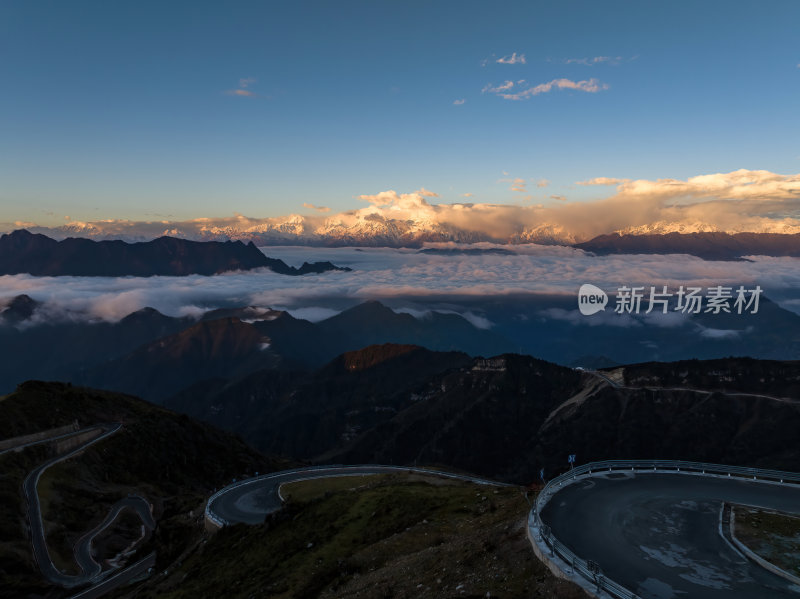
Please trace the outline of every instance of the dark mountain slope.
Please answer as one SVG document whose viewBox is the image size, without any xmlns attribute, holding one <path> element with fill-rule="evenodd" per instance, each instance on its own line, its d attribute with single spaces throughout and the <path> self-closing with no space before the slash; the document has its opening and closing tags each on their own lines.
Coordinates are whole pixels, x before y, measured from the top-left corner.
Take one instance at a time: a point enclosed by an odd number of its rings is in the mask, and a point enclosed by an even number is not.
<svg viewBox="0 0 800 599">
<path fill-rule="evenodd" d="M 295 275 L 324 272 L 330 270 L 350 270 L 337 267 L 328 262 L 306 263 L 299 269 L 287 265 L 281 260 L 266 257 L 253 243 L 231 242 L 199 242 L 169 237 L 162 237 L 148 242 L 130 243 L 119 241 L 97 241 L 81 238 L 68 238 L 59 242 L 39 234 L 32 234 L 25 230 L 18 230 L 0 237 L 0 275 L 26 273 L 38 276 L 181 276 L 193 274 L 208 275 L 229 271 L 266 267 L 280 274 Z"/>
<path fill-rule="evenodd" d="M 476 360 L 472 367 L 431 378 L 425 400 L 391 416 L 337 454 L 326 456 L 333 461 L 365 462 L 394 460 L 398 463 L 437 463 L 517 482 L 535 481 L 542 466 L 549 476 L 566 468 L 566 455 L 577 454 L 580 463 L 606 459 L 679 459 L 800 470 L 800 446 L 795 439 L 800 420 L 797 363 L 745 361 L 748 373 L 758 375 L 760 383 L 728 376 L 725 371 L 738 371 L 736 358 L 727 370 L 721 361 L 624 367 L 626 379 L 648 385 L 642 388 L 615 388 L 590 373 L 581 373 L 520 356 L 504 356 L 487 361 Z M 726 387 L 728 392 L 705 393 L 674 388 L 676 371 L 682 380 L 710 390 Z M 794 398 L 790 402 L 732 392 L 741 389 L 748 393 Z"/>
<path fill-rule="evenodd" d="M 261 368 L 275 367 L 280 358 L 268 348 L 270 340 L 254 326 L 234 318 L 224 318 L 210 321 L 202 321 L 176 334 L 153 341 L 125 356 L 89 371 L 85 378 L 92 386 L 122 391 L 138 395 L 157 402 L 200 380 L 216 377 L 227 377 L 234 378 Z"/>
<path fill-rule="evenodd" d="M 432 312 L 425 318 L 419 319 L 409 314 L 395 312 L 377 301 L 369 301 L 354 307 L 319 323 L 318 327 L 326 336 L 337 340 L 338 353 L 360 349 L 368 345 L 387 343 L 420 345 L 435 351 L 461 351 L 474 355 L 492 355 L 509 349 L 510 344 L 501 336 L 489 330 L 479 329 L 458 314 Z"/>
<path fill-rule="evenodd" d="M 635 235 L 627 234 L 623 235 L 617 234 L 600 235 L 586 242 L 575 244 L 577 248 L 599 255 L 616 254 L 688 254 L 709 260 L 735 260 L 747 255 L 788 256 L 800 256 L 800 234 L 744 233 L 729 234 L 725 233 L 710 232 L 685 234 L 677 233 Z"/>
<path fill-rule="evenodd" d="M 316 372 L 309 374 L 274 371 L 260 371 L 238 381 L 226 383 L 220 381 L 204 382 L 182 392 L 166 402 L 169 407 L 230 430 L 237 430 L 254 446 L 276 454 L 311 457 L 337 449 L 363 431 L 367 430 L 422 398 L 417 392 L 431 376 L 467 365 L 471 360 L 466 354 L 454 352 L 432 352 L 423 348 L 386 344 L 344 354 Z"/>
<path fill-rule="evenodd" d="M 86 383 L 86 372 L 102 363 L 118 358 L 155 339 L 176 333 L 192 324 L 192 319 L 168 317 L 149 307 L 128 315 L 117 323 L 74 321 L 68 318 L 29 326 L 11 326 L 29 324 L 29 318 L 20 319 L 20 315 L 10 321 L 4 318 L 8 312 L 0 313 L 0 354 L 3 358 L 0 362 L 0 393 L 11 392 L 18 383 L 31 378 L 57 380 L 69 380 L 75 383 Z"/>
</svg>

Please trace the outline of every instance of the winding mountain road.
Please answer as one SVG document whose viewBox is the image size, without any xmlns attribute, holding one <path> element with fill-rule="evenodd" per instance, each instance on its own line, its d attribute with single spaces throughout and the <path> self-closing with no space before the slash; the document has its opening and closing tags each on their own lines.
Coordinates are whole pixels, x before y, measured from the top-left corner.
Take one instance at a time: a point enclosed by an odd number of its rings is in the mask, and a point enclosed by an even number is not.
<svg viewBox="0 0 800 599">
<path fill-rule="evenodd" d="M 79 575 L 65 574 L 57 568 L 51 559 L 47 545 L 38 492 L 38 485 L 41 475 L 53 465 L 68 459 L 116 433 L 123 427 L 120 423 L 100 425 L 81 430 L 66 436 L 76 436 L 97 430 L 100 435 L 81 443 L 71 450 L 45 462 L 30 472 L 23 482 L 23 488 L 28 508 L 28 514 L 34 558 L 42 573 L 49 581 L 66 588 L 71 588 L 98 580 L 102 573 L 102 566 L 94 560 L 91 550 L 92 544 L 97 535 L 110 526 L 124 509 L 132 509 L 139 515 L 144 525 L 151 530 L 155 528 L 149 504 L 143 497 L 131 496 L 121 500 L 113 506 L 104 521 L 81 537 L 74 546 L 75 559 L 81 571 Z"/>
</svg>

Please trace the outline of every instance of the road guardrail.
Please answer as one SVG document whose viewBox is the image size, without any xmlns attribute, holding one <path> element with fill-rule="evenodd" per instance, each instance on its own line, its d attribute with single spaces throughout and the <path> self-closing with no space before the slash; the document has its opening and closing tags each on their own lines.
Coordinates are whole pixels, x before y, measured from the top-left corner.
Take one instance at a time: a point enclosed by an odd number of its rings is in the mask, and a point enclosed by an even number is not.
<svg viewBox="0 0 800 599">
<path fill-rule="evenodd" d="M 723 477 L 783 484 L 800 484 L 800 473 L 697 462 L 670 460 L 612 460 L 588 463 L 574 468 L 556 477 L 547 483 L 538 496 L 529 516 L 529 529 L 531 534 L 547 545 L 551 557 L 559 556 L 574 573 L 578 573 L 593 585 L 597 592 L 603 591 L 619 599 L 641 599 L 638 595 L 603 575 L 598 564 L 590 560 L 585 560 L 574 554 L 568 547 L 558 540 L 550 529 L 541 519 L 540 513 L 552 496 L 565 485 L 581 478 L 605 472 L 624 471 L 666 473 L 679 473 Z"/>
</svg>

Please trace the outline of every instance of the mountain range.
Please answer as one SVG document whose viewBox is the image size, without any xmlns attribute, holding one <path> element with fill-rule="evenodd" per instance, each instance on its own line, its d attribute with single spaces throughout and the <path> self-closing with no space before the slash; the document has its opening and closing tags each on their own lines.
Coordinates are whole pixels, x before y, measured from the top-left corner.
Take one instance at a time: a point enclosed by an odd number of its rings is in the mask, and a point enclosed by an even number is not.
<svg viewBox="0 0 800 599">
<path fill-rule="evenodd" d="M 768 233 L 744 233 L 704 232 L 682 233 L 672 232 L 664 234 L 618 234 L 602 235 L 586 242 L 574 244 L 574 247 L 599 255 L 618 254 L 689 254 L 708 260 L 735 260 L 751 255 L 800 257 L 800 233 L 790 234 Z"/>
<path fill-rule="evenodd" d="M 258 246 L 281 245 L 397 247 L 419 247 L 429 242 L 435 242 L 519 244 L 530 243 L 549 245 L 572 245 L 592 240 L 562 224 L 544 221 L 534 225 L 518 225 L 514 231 L 501 234 L 458 226 L 441 218 L 432 210 L 394 216 L 362 210 L 327 217 L 294 215 L 286 217 L 254 220 L 243 218 L 216 224 L 204 221 L 180 223 L 170 228 L 158 223 L 141 223 L 137 226 L 128 227 L 123 223 L 93 223 L 73 222 L 57 227 L 32 227 L 35 231 L 59 238 L 73 236 L 97 239 L 122 239 L 140 241 L 167 235 L 202 241 L 221 241 L 236 240 L 252 242 Z M 652 235 L 714 233 L 734 236 L 744 232 L 736 229 L 725 229 L 707 222 L 677 222 L 658 221 L 608 232 L 612 235 Z M 799 233 L 797 225 L 775 219 L 775 221 L 746 231 L 756 235 L 771 234 L 786 235 Z"/>
<path fill-rule="evenodd" d="M 712 359 L 735 355 L 777 360 L 800 359 L 800 316 L 762 297 L 758 314 L 672 314 L 650 319 L 613 314 L 584 317 L 577 312 L 575 297 L 522 295 L 491 298 L 450 298 L 441 312 L 434 307 L 417 317 L 375 301 L 360 303 L 320 322 L 309 322 L 284 311 L 254 307 L 228 308 L 209 311 L 199 319 L 167 316 L 151 308 L 139 310 L 114 323 L 72 316 L 48 318 L 48 306 L 23 295 L 12 299 L 0 312 L 0 393 L 12 391 L 16 384 L 28 379 L 59 380 L 131 393 L 153 401 L 163 401 L 187 388 L 207 380 L 233 381 L 257 371 L 308 372 L 322 367 L 341 354 L 377 344 L 390 343 L 422 346 L 434 351 L 461 352 L 472 357 L 511 353 L 528 354 L 566 366 L 598 367 L 637 362 L 675 360 L 691 358 Z M 455 306 L 467 316 L 480 314 L 479 325 L 455 312 Z"/>
<path fill-rule="evenodd" d="M 300 268 L 289 266 L 281 260 L 267 257 L 251 242 L 245 245 L 242 241 L 200 242 L 163 236 L 148 242 L 129 243 L 118 240 L 97 241 L 81 238 L 69 238 L 59 241 L 22 229 L 0 236 L 0 275 L 26 273 L 36 276 L 155 276 L 211 275 L 229 271 L 267 268 L 279 274 L 296 275 L 348 269 L 335 266 L 329 262 L 304 263 Z"/>
<path fill-rule="evenodd" d="M 505 354 L 489 358 L 472 358 L 459 352 L 432 352 L 423 348 L 386 344 L 344 354 L 314 372 L 289 374 L 264 370 L 234 381 L 214 381 L 193 387 L 167 400 L 167 406 L 242 435 L 253 446 L 268 453 L 317 462 L 423 464 L 473 472 L 500 480 L 524 484 L 535 482 L 542 467 L 548 476 L 564 470 L 567 454 L 576 453 L 582 462 L 607 459 L 645 458 L 688 459 L 796 470 L 800 467 L 800 452 L 793 441 L 800 418 L 800 403 L 781 399 L 796 396 L 800 374 L 800 363 L 730 358 L 726 360 L 643 364 L 610 369 L 603 376 L 516 354 Z M 612 376 L 621 383 L 614 385 L 606 380 Z"/>
</svg>

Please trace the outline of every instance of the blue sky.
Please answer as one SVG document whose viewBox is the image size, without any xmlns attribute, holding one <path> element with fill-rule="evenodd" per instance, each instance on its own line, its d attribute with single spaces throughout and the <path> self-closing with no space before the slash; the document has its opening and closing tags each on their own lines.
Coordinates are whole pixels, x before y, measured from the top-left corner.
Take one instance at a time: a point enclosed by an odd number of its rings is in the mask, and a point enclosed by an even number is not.
<svg viewBox="0 0 800 599">
<path fill-rule="evenodd" d="M 403 192 L 425 188 L 439 193 L 438 202 L 474 201 L 513 204 L 554 202 L 552 194 L 583 201 L 608 195 L 608 189 L 573 185 L 597 177 L 641 179 L 678 178 L 743 169 L 762 169 L 785 174 L 800 173 L 800 2 L 781 2 L 349 2 L 206 3 L 202 2 L 2 2 L 0 17 L 0 222 L 28 221 L 50 226 L 70 219 L 174 220 L 239 213 L 258 218 L 306 211 L 304 201 L 339 211 L 363 206 L 357 196 L 392 189 Z M 516 101 L 489 91 L 511 80 L 518 92 L 558 80 L 571 82 Z M 515 178 L 524 179 L 525 191 L 511 191 Z M 496 62 L 517 53 L 515 64 Z"/>
</svg>

